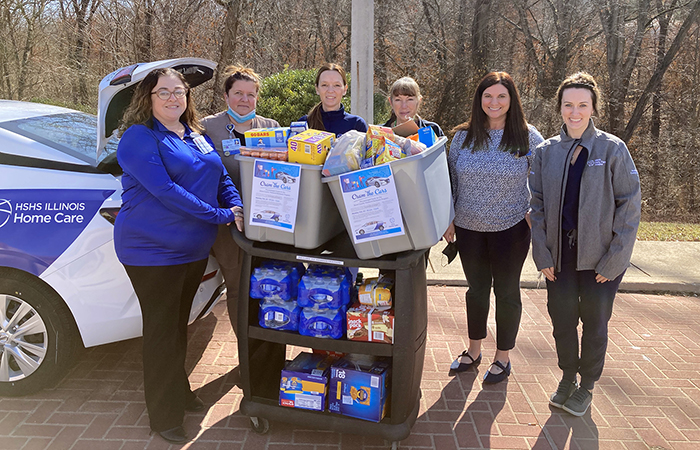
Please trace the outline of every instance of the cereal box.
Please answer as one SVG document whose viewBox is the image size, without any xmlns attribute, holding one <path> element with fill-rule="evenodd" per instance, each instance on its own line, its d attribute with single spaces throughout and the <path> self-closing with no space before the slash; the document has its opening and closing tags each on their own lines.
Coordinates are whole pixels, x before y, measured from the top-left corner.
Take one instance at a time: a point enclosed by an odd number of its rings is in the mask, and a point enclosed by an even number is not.
<svg viewBox="0 0 700 450">
<path fill-rule="evenodd" d="M 323 165 L 327 155 L 331 147 L 335 141 L 335 133 L 309 129 L 294 136 L 288 140 L 288 158 L 289 162 L 296 163 L 318 165 Z"/>
<path fill-rule="evenodd" d="M 245 139 L 246 147 L 287 147 L 287 141 L 290 131 L 289 127 L 278 127 L 276 128 L 261 128 L 248 130 L 244 133 Z"/>
<path fill-rule="evenodd" d="M 386 358 L 382 358 L 352 354 L 345 357 L 332 365 L 329 384 L 328 407 L 328 412 L 335 413 L 370 421 L 380 422 L 386 413 L 386 409 L 389 389 L 389 379 L 390 363 Z"/>
<path fill-rule="evenodd" d="M 374 342 L 381 342 L 393 344 L 394 324 L 394 314 L 393 310 L 380 310 L 372 306 L 357 304 L 357 303 L 348 309 L 346 314 L 347 324 L 347 338 L 351 340 Z"/>
<path fill-rule="evenodd" d="M 302 352 L 293 360 L 287 364 L 281 373 L 279 405 L 282 406 L 320 411 L 324 411 L 329 375 L 329 367 L 337 358 L 327 355 L 306 353 Z"/>
</svg>

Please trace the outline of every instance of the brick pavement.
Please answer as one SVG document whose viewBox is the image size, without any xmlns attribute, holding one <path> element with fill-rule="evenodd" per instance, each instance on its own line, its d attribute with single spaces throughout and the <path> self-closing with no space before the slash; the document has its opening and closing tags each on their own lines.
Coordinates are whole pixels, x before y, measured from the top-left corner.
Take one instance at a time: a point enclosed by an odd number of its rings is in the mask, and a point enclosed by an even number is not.
<svg viewBox="0 0 700 450">
<path fill-rule="evenodd" d="M 430 286 L 429 333 L 423 374 L 421 412 L 409 438 L 401 443 L 401 448 L 450 450 L 459 448 L 544 449 L 700 449 L 700 298 L 685 297 L 619 294 L 611 324 L 608 358 L 604 374 L 596 388 L 591 412 L 579 419 L 548 406 L 548 394 L 556 388 L 559 376 L 543 290 L 523 290 L 523 319 L 517 347 L 511 354 L 514 370 L 508 382 L 493 386 L 482 386 L 480 380 L 488 364 L 453 378 L 447 375 L 450 360 L 465 347 L 464 287 Z M 140 449 L 308 449 L 321 450 L 380 449 L 389 447 L 382 439 L 301 429 L 274 422 L 268 435 L 257 435 L 249 429 L 248 420 L 237 411 L 243 392 L 235 385 L 237 360 L 236 344 L 223 303 L 209 317 L 191 327 L 189 362 L 191 384 L 210 407 L 204 413 L 186 415 L 185 429 L 198 437 L 186 446 L 171 446 L 156 436 L 150 437 L 142 387 L 139 339 L 88 349 L 67 377 L 55 387 L 24 398 L 0 398 L 0 450 L 21 449 L 123 450 Z M 496 348 L 492 336 L 495 328 L 492 318 L 483 350 L 488 361 Z"/>
</svg>

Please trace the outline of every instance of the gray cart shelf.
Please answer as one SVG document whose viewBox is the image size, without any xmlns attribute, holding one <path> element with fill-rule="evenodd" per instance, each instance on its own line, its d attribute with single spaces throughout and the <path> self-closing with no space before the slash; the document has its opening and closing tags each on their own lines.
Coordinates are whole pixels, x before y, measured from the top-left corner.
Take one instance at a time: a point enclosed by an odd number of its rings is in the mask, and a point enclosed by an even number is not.
<svg viewBox="0 0 700 450">
<path fill-rule="evenodd" d="M 310 428 L 365 435 L 376 435 L 393 442 L 393 448 L 402 440 L 408 437 L 418 414 L 420 403 L 420 386 L 427 334 L 427 293 L 424 255 L 426 250 L 404 252 L 367 260 L 358 259 L 346 233 L 342 233 L 317 249 L 305 250 L 281 244 L 250 241 L 232 227 L 233 238 L 244 252 L 238 311 L 238 335 L 239 365 L 244 396 L 240 406 L 241 412 L 251 418 L 251 425 L 257 433 L 267 432 L 270 421 L 280 421 Z M 259 300 L 249 298 L 251 270 L 267 259 L 297 262 L 331 264 L 352 267 L 370 267 L 395 272 L 394 311 L 394 344 L 325 339 L 300 335 L 294 332 L 265 329 L 258 325 Z M 339 352 L 391 357 L 391 386 L 387 415 L 381 422 L 375 423 L 327 412 L 320 412 L 279 406 L 280 375 L 285 363 L 287 345 Z"/>
</svg>

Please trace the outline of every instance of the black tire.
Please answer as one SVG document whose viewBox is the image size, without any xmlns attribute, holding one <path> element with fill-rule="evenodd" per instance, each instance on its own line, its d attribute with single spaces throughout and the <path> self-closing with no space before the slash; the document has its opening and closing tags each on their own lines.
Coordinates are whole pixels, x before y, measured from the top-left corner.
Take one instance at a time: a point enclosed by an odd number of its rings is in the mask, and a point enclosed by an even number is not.
<svg viewBox="0 0 700 450">
<path fill-rule="evenodd" d="M 0 338 L 3 344 L 13 342 L 18 345 L 0 346 L 0 371 L 0 396 L 15 396 L 26 395 L 51 386 L 62 379 L 67 369 L 72 366 L 78 353 L 83 347 L 73 316 L 62 298 L 50 287 L 35 276 L 14 269 L 0 269 L 0 306 L 7 317 L 7 324 L 0 323 Z M 22 325 L 32 323 L 32 333 L 21 333 Z"/>
<path fill-rule="evenodd" d="M 358 231 L 358 234 L 362 235 L 365 234 L 365 230 L 361 229 Z"/>
<path fill-rule="evenodd" d="M 256 433 L 262 435 L 268 433 L 270 426 L 269 422 L 267 419 L 255 417 L 250 417 L 250 425 L 252 430 Z"/>
<path fill-rule="evenodd" d="M 256 217 L 257 219 L 261 219 L 262 217 L 262 215 L 261 214 L 257 214 Z"/>
<path fill-rule="evenodd" d="M 373 184 L 375 184 L 375 187 L 379 188 L 381 187 L 381 183 L 378 181 L 377 181 Z"/>
<path fill-rule="evenodd" d="M 382 225 L 381 225 L 377 228 L 381 231 L 385 230 L 384 229 L 384 226 Z"/>
</svg>

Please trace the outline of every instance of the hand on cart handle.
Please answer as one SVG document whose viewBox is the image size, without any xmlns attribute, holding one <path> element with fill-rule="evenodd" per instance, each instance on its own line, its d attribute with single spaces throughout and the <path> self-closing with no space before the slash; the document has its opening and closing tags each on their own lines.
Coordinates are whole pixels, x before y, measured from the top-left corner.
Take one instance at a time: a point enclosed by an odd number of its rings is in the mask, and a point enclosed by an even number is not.
<svg viewBox="0 0 700 450">
<path fill-rule="evenodd" d="M 234 221 L 237 228 L 239 232 L 243 232 L 244 222 L 244 215 L 243 210 L 240 206 L 236 206 L 231 208 L 231 209 L 234 213 L 235 217 Z"/>
</svg>

